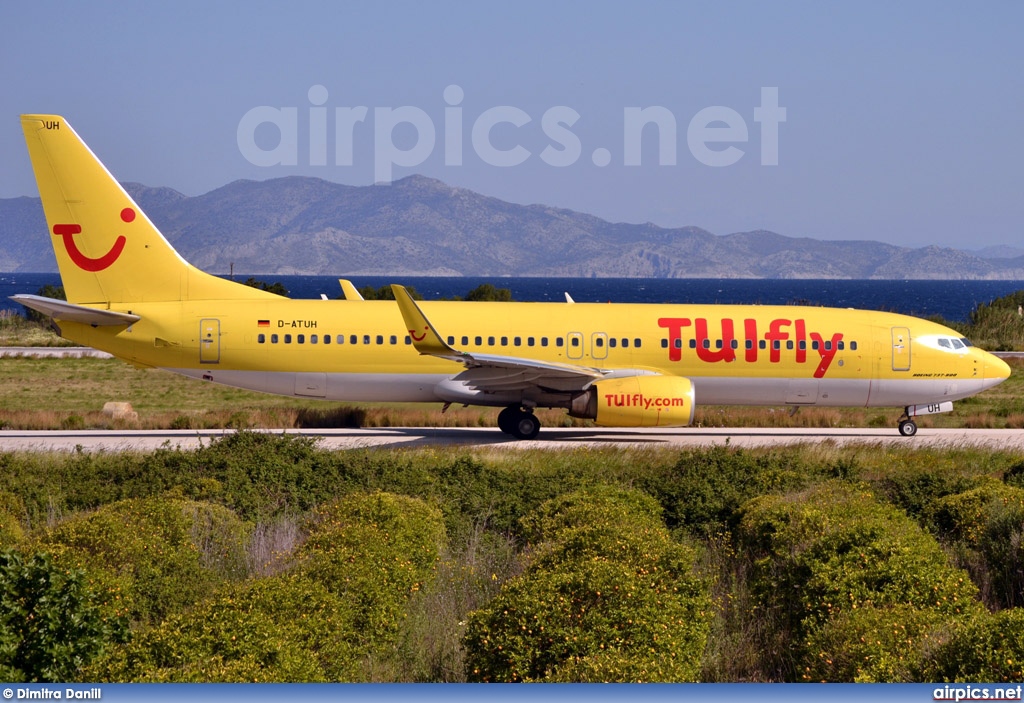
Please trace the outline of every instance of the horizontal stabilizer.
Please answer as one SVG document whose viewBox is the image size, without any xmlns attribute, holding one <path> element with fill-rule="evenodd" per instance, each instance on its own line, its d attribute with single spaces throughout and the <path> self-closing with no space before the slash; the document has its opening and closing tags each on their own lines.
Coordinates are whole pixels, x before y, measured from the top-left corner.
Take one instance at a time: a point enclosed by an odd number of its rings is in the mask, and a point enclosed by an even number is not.
<svg viewBox="0 0 1024 703">
<path fill-rule="evenodd" d="M 63 320 L 96 326 L 127 326 L 142 319 L 137 315 L 93 308 L 73 304 L 60 300 L 33 295 L 12 295 L 10 299 L 32 309 L 47 315 L 56 320 Z"/>
</svg>

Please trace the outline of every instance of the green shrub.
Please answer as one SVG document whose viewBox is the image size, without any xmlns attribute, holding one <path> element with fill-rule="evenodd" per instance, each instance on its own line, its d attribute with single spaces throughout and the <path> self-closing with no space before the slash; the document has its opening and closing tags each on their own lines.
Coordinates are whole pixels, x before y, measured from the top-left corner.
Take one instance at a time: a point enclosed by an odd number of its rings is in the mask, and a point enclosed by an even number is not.
<svg viewBox="0 0 1024 703">
<path fill-rule="evenodd" d="M 537 547 L 537 557 L 525 574 L 508 582 L 493 602 L 471 616 L 466 637 L 468 676 L 478 681 L 696 681 L 707 636 L 711 605 L 703 583 L 693 576 L 694 550 L 671 540 L 665 527 L 656 519 L 658 504 L 640 492 L 596 487 L 592 492 L 580 491 L 546 503 L 528 521 L 527 533 L 545 541 Z"/>
<path fill-rule="evenodd" d="M 100 654 L 109 643 L 121 640 L 126 632 L 126 624 L 123 619 L 106 616 L 81 571 L 64 569 L 54 564 L 48 554 L 37 553 L 27 558 L 18 552 L 10 550 L 0 553 L 0 679 L 7 681 L 69 681 L 74 679 L 79 670 Z"/>
<path fill-rule="evenodd" d="M 309 539 L 296 554 L 298 573 L 321 585 L 344 602 L 350 613 L 349 630 L 366 652 L 375 651 L 392 643 L 404 620 L 408 601 L 431 578 L 445 540 L 444 524 L 440 512 L 418 499 L 383 493 L 351 495 L 317 509 L 314 514 Z"/>
<path fill-rule="evenodd" d="M 942 471 L 930 466 L 923 470 L 918 467 L 908 467 L 905 462 L 899 461 L 892 474 L 878 481 L 876 485 L 878 492 L 888 500 L 918 520 L 925 520 L 933 508 L 934 502 L 946 496 L 969 490 L 977 485 L 979 479 L 965 476 L 955 471 Z"/>
<path fill-rule="evenodd" d="M 942 645 L 934 649 L 915 673 L 918 680 L 928 681 L 1019 682 L 1024 678 L 1024 609 L 1012 608 L 992 615 L 986 614 L 959 622 L 952 634 Z"/>
<path fill-rule="evenodd" d="M 43 545 L 55 549 L 60 563 L 84 568 L 110 591 L 134 621 L 155 622 L 208 596 L 223 582 L 244 578 L 246 571 L 245 543 L 247 531 L 239 520 L 223 507 L 170 497 L 120 501 L 91 513 L 68 519 L 47 532 L 41 539 Z"/>
<path fill-rule="evenodd" d="M 345 604 L 321 585 L 299 576 L 288 575 L 264 579 L 234 588 L 224 595 L 189 612 L 174 615 L 156 627 L 137 633 L 129 644 L 114 650 L 85 672 L 93 680 L 120 682 L 309 682 L 352 680 L 357 661 L 352 647 L 346 643 L 348 619 L 343 616 Z"/>
<path fill-rule="evenodd" d="M 939 534 L 965 556 L 964 560 L 972 570 L 975 580 L 985 585 L 991 606 L 1000 608 L 1024 606 L 1024 488 L 991 481 L 978 488 L 944 498 L 936 502 L 932 511 L 931 520 Z"/>
<path fill-rule="evenodd" d="M 977 592 L 966 573 L 951 566 L 936 541 L 900 510 L 876 502 L 870 493 L 833 482 L 826 482 L 799 494 L 756 498 L 744 507 L 738 537 L 756 559 L 755 586 L 765 603 L 788 610 L 804 630 L 849 608 L 867 605 L 907 604 L 955 615 L 976 605 Z"/>
<path fill-rule="evenodd" d="M 0 549 L 14 546 L 24 538 L 24 533 L 21 523 L 21 517 L 24 513 L 24 507 L 20 499 L 15 495 L 6 491 L 0 491 Z"/>
<path fill-rule="evenodd" d="M 809 643 L 835 651 L 842 636 L 861 627 L 880 627 L 848 613 L 869 607 L 880 611 L 897 606 L 954 618 L 980 612 L 976 588 L 965 571 L 952 567 L 937 542 L 905 514 L 891 506 L 877 503 L 870 493 L 831 481 L 797 494 L 756 498 L 743 507 L 738 539 L 752 561 L 751 590 L 758 605 L 790 644 L 769 656 L 782 657 L 793 656 L 792 664 L 776 661 L 776 666 L 805 669 L 817 654 L 806 649 Z M 884 677 L 897 670 L 885 663 L 867 674 Z M 836 619 L 831 629 L 816 633 Z M 842 671 L 848 674 L 857 669 L 846 666 Z M 899 656 L 899 646 L 889 654 Z"/>
<path fill-rule="evenodd" d="M 912 682 L 924 652 L 933 648 L 939 639 L 946 618 L 933 610 L 897 604 L 882 608 L 870 606 L 847 610 L 812 631 L 806 642 L 800 675 L 805 681 L 842 682 Z"/>
<path fill-rule="evenodd" d="M 440 513 L 417 499 L 381 493 L 350 495 L 315 510 L 308 524 L 309 539 L 294 555 L 295 567 L 288 573 L 240 585 L 190 611 L 175 614 L 156 627 L 140 632 L 130 645 L 112 653 L 92 671 L 97 679 L 123 681 L 371 681 L 373 668 L 366 665 L 367 659 L 390 657 L 410 598 L 430 579 L 446 535 Z"/>
<path fill-rule="evenodd" d="M 665 519 L 671 529 L 682 527 L 699 534 L 713 532 L 718 528 L 732 523 L 737 509 L 747 500 L 766 493 L 800 489 L 829 470 L 806 464 L 796 452 L 780 452 L 758 453 L 718 446 L 714 448 L 684 451 L 674 465 L 655 473 L 640 484 L 645 490 L 658 498 L 665 510 Z"/>
</svg>

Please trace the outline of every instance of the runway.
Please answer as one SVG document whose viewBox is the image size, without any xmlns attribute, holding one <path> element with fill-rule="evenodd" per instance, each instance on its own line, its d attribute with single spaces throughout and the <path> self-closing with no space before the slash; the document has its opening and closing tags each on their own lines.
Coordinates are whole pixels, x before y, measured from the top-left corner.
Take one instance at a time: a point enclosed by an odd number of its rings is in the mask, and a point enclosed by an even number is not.
<svg viewBox="0 0 1024 703">
<path fill-rule="evenodd" d="M 889 445 L 914 448 L 933 447 L 979 447 L 997 450 L 1024 452 L 1024 430 L 990 429 L 920 429 L 915 437 L 901 437 L 895 428 L 852 428 L 830 429 L 780 428 L 683 428 L 659 429 L 545 428 L 536 440 L 524 441 L 512 439 L 495 428 L 400 428 L 287 430 L 288 434 L 318 438 L 319 447 L 334 450 L 368 448 L 414 448 L 443 446 L 511 450 L 567 450 L 579 448 L 676 448 L 724 445 L 739 447 L 757 447 L 829 442 L 839 445 Z M 0 430 L 0 452 L 151 451 L 161 447 L 195 449 L 234 431 L 230 430 L 134 430 L 29 431 Z M 286 430 L 264 430 L 278 435 Z"/>
</svg>

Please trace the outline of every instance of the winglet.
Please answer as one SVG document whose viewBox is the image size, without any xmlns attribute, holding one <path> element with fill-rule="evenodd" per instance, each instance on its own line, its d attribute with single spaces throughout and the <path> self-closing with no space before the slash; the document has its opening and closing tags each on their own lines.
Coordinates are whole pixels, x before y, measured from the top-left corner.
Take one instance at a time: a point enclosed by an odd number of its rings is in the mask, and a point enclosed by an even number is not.
<svg viewBox="0 0 1024 703">
<path fill-rule="evenodd" d="M 339 282 L 342 289 L 345 300 L 352 301 L 362 301 L 364 299 L 352 283 L 352 282 L 346 279 L 339 279 Z"/>
<path fill-rule="evenodd" d="M 449 357 L 462 357 L 461 353 L 450 347 L 436 330 L 403 286 L 393 283 L 391 287 L 416 350 L 422 354 Z"/>
</svg>

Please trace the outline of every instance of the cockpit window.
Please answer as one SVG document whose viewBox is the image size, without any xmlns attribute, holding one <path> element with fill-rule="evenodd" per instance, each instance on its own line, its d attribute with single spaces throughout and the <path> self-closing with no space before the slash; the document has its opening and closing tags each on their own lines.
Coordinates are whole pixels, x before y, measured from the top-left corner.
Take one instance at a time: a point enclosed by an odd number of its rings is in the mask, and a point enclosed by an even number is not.
<svg viewBox="0 0 1024 703">
<path fill-rule="evenodd" d="M 968 348 L 972 346 L 967 339 L 940 334 L 916 336 L 915 341 L 925 346 L 939 351 L 961 355 L 966 354 Z"/>
<path fill-rule="evenodd" d="M 970 347 L 975 346 L 966 338 L 960 338 L 960 342 L 966 347 Z"/>
</svg>

